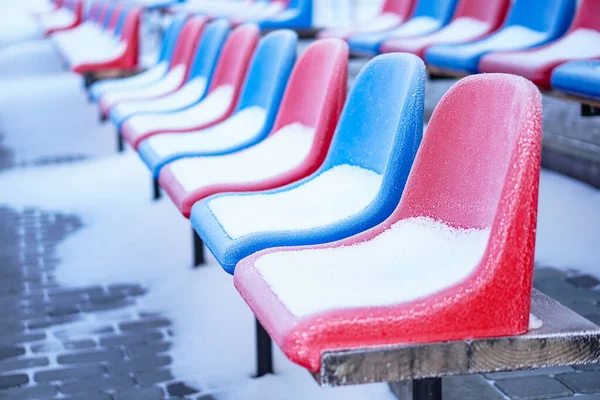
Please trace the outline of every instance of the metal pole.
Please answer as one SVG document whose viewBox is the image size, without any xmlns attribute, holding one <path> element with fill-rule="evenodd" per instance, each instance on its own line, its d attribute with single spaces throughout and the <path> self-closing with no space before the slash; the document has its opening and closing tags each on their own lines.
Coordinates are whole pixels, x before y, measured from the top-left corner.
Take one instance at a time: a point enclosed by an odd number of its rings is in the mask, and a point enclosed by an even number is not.
<svg viewBox="0 0 600 400">
<path fill-rule="evenodd" d="M 596 116 L 600 116 L 600 108 L 587 104 L 583 103 L 581 105 L 581 116 L 586 117 Z"/>
<path fill-rule="evenodd" d="M 257 319 L 255 319 L 256 327 L 256 340 L 257 362 L 257 371 L 256 378 L 269 374 L 273 374 L 272 340 L 266 331 Z"/>
<path fill-rule="evenodd" d="M 153 199 L 156 200 L 160 199 L 161 197 L 161 192 L 159 183 L 158 179 L 154 178 L 152 179 L 153 191 Z"/>
<path fill-rule="evenodd" d="M 205 263 L 204 254 L 204 245 L 202 240 L 193 228 L 192 229 L 193 236 L 194 258 L 194 268 L 196 268 Z"/>
<path fill-rule="evenodd" d="M 117 148 L 119 153 L 122 153 L 124 150 L 124 141 L 122 135 L 117 130 Z"/>
</svg>

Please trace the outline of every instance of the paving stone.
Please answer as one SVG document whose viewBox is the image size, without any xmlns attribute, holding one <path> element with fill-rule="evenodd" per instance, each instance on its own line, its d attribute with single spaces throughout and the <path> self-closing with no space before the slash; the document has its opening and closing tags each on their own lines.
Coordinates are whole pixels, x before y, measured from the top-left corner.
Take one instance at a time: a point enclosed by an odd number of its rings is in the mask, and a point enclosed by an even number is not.
<svg viewBox="0 0 600 400">
<path fill-rule="evenodd" d="M 156 331 L 147 331 L 145 332 L 136 332 L 136 333 L 107 336 L 100 338 L 100 345 L 107 346 L 116 346 L 127 345 L 137 343 L 150 342 L 160 340 L 163 338 L 163 333 Z"/>
<path fill-rule="evenodd" d="M 46 334 L 44 332 L 40 332 L 32 333 L 27 332 L 23 333 L 19 333 L 4 335 L 0 336 L 0 344 L 5 344 L 11 345 L 37 341 L 42 340 L 46 338 Z"/>
<path fill-rule="evenodd" d="M 64 396 L 63 400 L 112 400 L 112 398 L 109 394 L 101 392 L 86 392 L 85 394 L 65 397 Z"/>
<path fill-rule="evenodd" d="M 30 400 L 44 398 L 49 398 L 55 396 L 57 393 L 57 387 L 53 385 L 47 384 L 40 385 L 15 388 L 0 391 L 0 398 L 3 399 L 26 400 Z"/>
<path fill-rule="evenodd" d="M 513 400 L 540 400 L 571 396 L 573 392 L 557 380 L 553 378 L 545 376 L 532 376 L 526 377 L 503 379 L 496 381 L 495 384 L 499 389 Z"/>
<path fill-rule="evenodd" d="M 128 360 L 113 362 L 106 365 L 107 370 L 111 374 L 129 373 L 150 371 L 170 364 L 172 361 L 171 357 L 167 355 L 163 355 L 159 356 L 150 356 L 140 357 Z"/>
<path fill-rule="evenodd" d="M 91 366 L 82 366 L 67 368 L 62 368 L 52 369 L 36 372 L 33 379 L 37 382 L 66 381 L 76 379 L 81 379 L 95 377 L 100 377 L 106 373 L 106 369 L 101 365 L 93 365 Z"/>
<path fill-rule="evenodd" d="M 24 374 L 12 374 L 10 375 L 4 375 L 0 376 L 0 389 L 4 389 L 9 388 L 22 386 L 27 384 L 29 381 L 28 375 Z"/>
<path fill-rule="evenodd" d="M 174 379 L 174 378 L 170 370 L 163 369 L 159 370 L 146 372 L 139 372 L 134 374 L 135 379 L 138 384 L 143 387 L 150 386 L 159 383 L 170 381 Z"/>
<path fill-rule="evenodd" d="M 455 397 L 451 394 L 446 397 L 448 395 L 444 394 L 443 393 L 444 399 L 452 400 L 456 399 L 457 400 L 468 400 L 472 398 L 466 397 Z M 195 400 L 217 400 L 212 395 L 208 394 L 195 398 L 197 399 Z M 484 397 L 485 399 L 494 400 L 497 398 L 495 397 Z M 477 399 L 478 400 L 482 398 L 483 397 L 473 397 L 473 399 Z M 499 399 L 503 399 L 502 395 Z"/>
<path fill-rule="evenodd" d="M 557 375 L 556 378 L 576 393 L 583 394 L 587 394 L 600 393 L 600 371 L 585 371 L 587 372 L 582 372 L 563 374 Z"/>
<path fill-rule="evenodd" d="M 135 382 L 128 376 L 113 376 L 109 377 L 91 378 L 70 383 L 60 384 L 59 391 L 65 394 L 73 394 L 86 393 L 92 391 L 117 390 L 130 388 L 134 386 Z"/>
<path fill-rule="evenodd" d="M 573 397 L 566 397 L 555 399 L 556 400 L 600 400 L 600 394 L 596 394 L 592 395 L 585 395 Z"/>
<path fill-rule="evenodd" d="M 2 360 L 8 358 L 17 357 L 21 355 L 25 354 L 25 350 L 23 347 L 9 346 L 1 346 L 0 344 L 0 360 Z"/>
<path fill-rule="evenodd" d="M 0 372 L 8 372 L 18 370 L 26 369 L 36 367 L 41 367 L 49 365 L 49 359 L 46 357 L 38 357 L 34 358 L 30 358 L 0 361 Z"/>
<path fill-rule="evenodd" d="M 172 396 L 186 396 L 197 393 L 200 391 L 188 385 L 187 385 L 183 382 L 178 382 L 167 385 L 167 389 L 168 393 Z"/>
<path fill-rule="evenodd" d="M 491 380 L 496 380 L 519 377 L 530 376 L 550 375 L 554 375 L 574 372 L 574 369 L 570 367 L 552 367 L 550 368 L 544 368 L 531 370 L 515 371 L 484 374 L 484 378 Z"/>
<path fill-rule="evenodd" d="M 126 346 L 127 351 L 130 357 L 140 357 L 153 355 L 169 351 L 172 346 L 170 342 L 153 342 L 149 343 L 138 343 Z"/>
<path fill-rule="evenodd" d="M 121 350 L 115 349 L 109 350 L 99 350 L 82 352 L 78 353 L 68 354 L 62 354 L 57 356 L 58 363 L 63 364 L 67 364 L 90 363 L 106 361 L 114 361 L 119 360 L 123 358 L 123 354 Z"/>
<path fill-rule="evenodd" d="M 154 387 L 149 387 L 147 388 L 137 388 L 131 389 L 124 391 L 115 393 L 113 396 L 113 400 L 162 400 L 166 392 L 162 388 Z"/>
<path fill-rule="evenodd" d="M 600 284 L 600 280 L 599 280 L 592 276 L 587 274 L 582 275 L 578 275 L 567 277 L 566 280 L 572 284 L 578 287 L 585 288 L 591 288 Z"/>
<path fill-rule="evenodd" d="M 504 395 L 482 377 L 478 375 L 468 376 L 444 377 L 442 385 L 442 395 L 445 400 L 479 400 L 483 399 L 490 400 L 504 400 Z"/>
<path fill-rule="evenodd" d="M 126 322 L 119 324 L 120 329 L 123 331 L 145 331 L 156 328 L 166 327 L 171 325 L 171 322 L 169 320 L 162 318 L 155 318 L 151 319 L 146 319 L 138 321 Z"/>
</svg>

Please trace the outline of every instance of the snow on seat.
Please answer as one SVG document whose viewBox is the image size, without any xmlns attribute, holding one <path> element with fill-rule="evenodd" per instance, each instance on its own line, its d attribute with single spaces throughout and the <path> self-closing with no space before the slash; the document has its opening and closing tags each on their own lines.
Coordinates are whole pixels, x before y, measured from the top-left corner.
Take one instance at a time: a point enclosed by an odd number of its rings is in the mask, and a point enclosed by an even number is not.
<svg viewBox="0 0 600 400">
<path fill-rule="evenodd" d="M 286 0 L 287 7 L 272 15 L 264 15 L 255 20 L 259 25 L 262 30 L 291 29 L 296 29 L 300 30 L 313 28 L 313 0 Z"/>
<path fill-rule="evenodd" d="M 231 115 L 234 110 L 251 59 L 260 37 L 258 26 L 251 24 L 245 24 L 233 30 L 225 43 L 221 52 L 207 93 L 202 100 L 184 109 L 170 112 L 135 115 L 125 121 L 121 127 L 121 133 L 124 139 L 136 149 L 142 140 L 162 132 L 186 132 L 206 128 L 221 122 Z"/>
<path fill-rule="evenodd" d="M 515 74 L 527 78 L 543 89 L 550 89 L 550 83 L 552 70 L 559 65 L 568 61 L 600 58 L 600 2 L 596 0 L 582 0 L 577 13 L 569 31 L 566 35 L 543 47 L 530 50 L 507 52 L 493 52 L 482 57 L 479 64 L 479 71 L 484 72 L 499 72 Z"/>
<path fill-rule="evenodd" d="M 156 98 L 171 93 L 183 85 L 187 76 L 190 72 L 195 51 L 205 26 L 206 20 L 202 17 L 195 17 L 188 20 L 181 30 L 174 51 L 172 60 L 169 66 L 169 70 L 163 78 L 143 87 L 127 89 L 116 91 L 110 91 L 106 93 L 100 98 L 99 105 L 102 113 L 107 117 L 112 108 L 119 103 L 125 101 Z"/>
<path fill-rule="evenodd" d="M 174 57 L 174 52 L 179 35 L 186 21 L 186 17 L 181 16 L 175 18 L 170 24 L 165 33 L 160 53 L 156 64 L 145 71 L 132 77 L 117 79 L 108 79 L 97 82 L 92 85 L 89 90 L 90 96 L 94 101 L 98 101 L 102 95 L 112 91 L 121 91 L 125 90 L 138 89 L 153 83 L 164 77 L 169 69 L 170 64 Z"/>
<path fill-rule="evenodd" d="M 322 31 L 317 35 L 320 38 L 335 37 L 347 40 L 350 37 L 365 34 L 386 31 L 397 27 L 407 20 L 415 4 L 416 0 L 386 0 L 383 4 L 381 11 L 372 20 L 358 26 L 343 28 L 335 28 Z"/>
<path fill-rule="evenodd" d="M 300 81 L 304 85 L 290 84 L 284 95 L 272 132 L 266 139 L 255 145 L 234 153 L 218 156 L 184 158 L 165 165 L 160 171 L 159 182 L 185 217 L 189 216 L 192 205 L 205 197 L 222 192 L 264 190 L 279 187 L 301 179 L 316 171 L 324 161 L 337 121 L 345 100 L 347 80 L 348 50 L 346 43 L 336 39 L 325 39 L 311 44 L 301 56 L 292 75 L 289 82 Z"/>
<path fill-rule="evenodd" d="M 129 100 L 118 103 L 110 110 L 110 118 L 120 131 L 123 122 L 133 115 L 145 113 L 160 113 L 176 111 L 193 105 L 203 99 L 206 94 L 222 48 L 230 31 L 229 23 L 222 19 L 207 25 L 199 40 L 192 64 L 187 75 L 185 84 L 175 91 L 159 97 L 149 99 Z"/>
<path fill-rule="evenodd" d="M 139 154 L 157 179 L 161 168 L 165 164 L 184 157 L 227 154 L 258 143 L 266 137 L 272 128 L 296 58 L 297 34 L 288 30 L 280 30 L 266 35 L 260 42 L 254 54 L 233 115 L 222 122 L 205 129 L 176 134 L 170 133 L 157 134 L 142 142 L 138 148 Z"/>
<path fill-rule="evenodd" d="M 399 201 L 422 136 L 425 71 L 422 61 L 415 56 L 395 54 L 378 57 L 368 64 L 358 77 L 350 93 L 324 164 L 315 173 L 303 180 L 277 189 L 261 192 L 220 194 L 197 202 L 192 208 L 190 219 L 196 231 L 225 270 L 231 274 L 241 259 L 257 251 L 271 247 L 324 243 L 345 238 L 375 226 L 389 217 Z"/>
<path fill-rule="evenodd" d="M 85 50 L 89 56 L 88 58 L 76 57 L 78 61 L 70 61 L 71 69 L 75 72 L 81 74 L 90 73 L 107 70 L 135 70 L 138 62 L 139 40 L 138 35 L 143 8 L 136 6 L 124 6 L 120 14 L 116 13 L 117 18 L 112 27 L 115 34 L 112 47 L 94 48 L 98 43 L 87 43 L 86 49 L 90 49 L 95 48 L 93 52 L 89 50 Z M 69 61 L 73 58 L 69 56 Z"/>
<path fill-rule="evenodd" d="M 245 12 L 252 12 L 252 10 L 263 7 L 266 0 L 250 0 L 232 1 L 228 0 L 222 1 L 209 1 L 203 0 L 199 1 L 189 0 L 188 1 L 179 6 L 174 7 L 174 11 L 185 11 L 191 14 L 203 14 L 211 18 L 219 18 L 221 17 L 228 18 L 234 15 Z"/>
<path fill-rule="evenodd" d="M 84 3 L 80 0 L 67 0 L 62 3 L 60 7 L 54 11 L 46 14 L 40 15 L 38 18 L 38 23 L 44 34 L 44 36 L 48 36 L 55 32 L 66 31 L 75 28 L 82 22 Z"/>
<path fill-rule="evenodd" d="M 589 99 L 600 102 L 600 59 L 596 60 L 580 61 L 574 61 L 566 63 L 556 68 L 552 75 L 551 83 L 553 89 L 563 92 L 569 95 Z"/>
<path fill-rule="evenodd" d="M 81 43 L 88 43 L 103 34 L 103 29 L 104 23 L 110 19 L 110 15 L 108 14 L 110 6 L 99 1 L 95 1 L 91 5 L 84 22 L 78 26 L 70 30 L 54 32 L 50 36 L 52 40 L 58 48 L 60 52 L 66 52 L 66 49 Z"/>
<path fill-rule="evenodd" d="M 411 18 L 396 28 L 381 32 L 351 36 L 348 40 L 350 47 L 350 51 L 354 54 L 373 56 L 380 53 L 380 47 L 383 42 L 395 38 L 412 37 L 424 35 L 432 33 L 438 30 L 447 24 L 450 20 L 454 12 L 458 0 L 419 0 L 414 13 Z"/>
<path fill-rule="evenodd" d="M 427 343 L 524 334 L 528 328 L 531 299 L 541 146 L 541 97 L 533 83 L 516 76 L 492 74 L 465 78 L 446 93 L 432 116 L 406 185 L 404 194 L 392 216 L 380 225 L 350 238 L 324 245 L 276 248 L 256 253 L 237 264 L 234 277 L 235 285 L 258 319 L 289 359 L 314 372 L 318 372 L 323 352 L 336 349 L 352 349 L 413 343 Z M 465 108 L 465 103 L 479 106 Z"/>
<path fill-rule="evenodd" d="M 255 7 L 239 13 L 234 13 L 229 17 L 233 24 L 239 24 L 247 22 L 256 22 L 276 15 L 286 9 L 288 5 L 288 1 L 284 0 L 270 0 L 272 1 L 261 2 L 257 2 Z"/>
<path fill-rule="evenodd" d="M 409 52 L 423 58 L 426 47 L 438 44 L 448 44 L 469 42 L 481 38 L 497 29 L 502 24 L 510 5 L 510 0 L 490 0 L 483 2 L 479 0 L 460 0 L 451 22 L 441 29 L 433 33 L 422 36 L 390 39 L 382 43 L 380 51 L 384 53 L 395 52 Z"/>
<path fill-rule="evenodd" d="M 425 59 L 428 65 L 441 70 L 461 75 L 479 72 L 479 64 L 481 57 L 490 52 L 506 50 L 521 50 L 543 45 L 563 35 L 571 22 L 575 8 L 576 0 L 516 0 L 512 6 L 507 21 L 500 30 L 487 37 L 474 42 L 463 44 L 445 44 L 432 46 L 425 51 Z"/>
</svg>

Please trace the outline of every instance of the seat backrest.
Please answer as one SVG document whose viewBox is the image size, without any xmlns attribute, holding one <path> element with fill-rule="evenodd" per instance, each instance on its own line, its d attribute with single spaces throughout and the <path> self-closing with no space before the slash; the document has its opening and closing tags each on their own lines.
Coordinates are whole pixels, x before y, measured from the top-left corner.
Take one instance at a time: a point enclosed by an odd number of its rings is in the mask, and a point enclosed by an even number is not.
<svg viewBox="0 0 600 400">
<path fill-rule="evenodd" d="M 580 0 L 579 6 L 578 10 L 576 14 L 570 30 L 581 28 L 591 29 L 600 31 L 600 1 L 596 0 Z"/>
<path fill-rule="evenodd" d="M 198 44 L 194 60 L 188 78 L 203 77 L 207 83 L 210 82 L 217 64 L 221 50 L 230 32 L 230 23 L 225 19 L 219 19 L 206 25 Z"/>
<path fill-rule="evenodd" d="M 244 77 L 248 69 L 252 55 L 254 52 L 260 38 L 260 29 L 254 24 L 245 24 L 238 27 L 232 31 L 224 44 L 209 87 L 209 93 L 221 86 L 226 85 L 232 85 L 234 88 L 234 99 L 237 99 L 239 94 Z"/>
<path fill-rule="evenodd" d="M 346 98 L 348 58 L 349 54 L 348 44 L 340 39 L 322 39 L 311 44 L 298 59 L 293 69 L 279 109 L 271 135 L 276 134 L 281 128 L 296 123 L 315 129 L 315 135 L 310 154 L 306 161 L 318 168 L 325 158 L 328 149 Z"/>
<path fill-rule="evenodd" d="M 418 0 L 413 17 L 429 17 L 438 20 L 443 24 L 446 24 L 451 19 L 458 1 L 459 0 Z"/>
<path fill-rule="evenodd" d="M 502 74 L 487 74 L 468 77 L 453 86 L 440 101 L 431 118 L 407 184 L 406 191 L 395 213 L 396 219 L 424 216 L 443 221 L 454 227 L 483 229 L 492 227 L 492 232 L 510 229 L 522 230 L 523 218 L 529 219 L 531 210 L 537 208 L 537 194 L 540 164 L 541 142 L 541 96 L 533 84 L 520 77 Z M 472 104 L 477 106 L 467 108 L 464 104 Z M 517 247 L 509 251 L 519 252 Z"/>
<path fill-rule="evenodd" d="M 496 28 L 500 26 L 506 17 L 511 4 L 511 0 L 488 0 L 484 1 L 478 0 L 460 0 L 457 6 L 453 19 L 468 17 L 482 21 L 491 23 L 494 28 Z"/>
<path fill-rule="evenodd" d="M 121 34 L 123 30 L 125 21 L 128 15 L 128 11 L 132 8 L 132 4 L 125 4 L 122 9 L 121 12 L 114 29 L 114 36 L 118 38 Z"/>
<path fill-rule="evenodd" d="M 566 32 L 572 20 L 575 11 L 577 0 L 515 0 L 509 15 L 506 25 L 521 25 L 540 32 L 547 32 L 550 38 L 558 37 Z"/>
<path fill-rule="evenodd" d="M 296 58 L 296 52 L 298 37 L 295 32 L 288 30 L 278 30 L 267 35 L 261 39 L 252 58 L 245 80 L 236 109 L 240 110 L 248 107 L 259 106 L 267 111 L 267 123 L 270 129 L 273 123 Z"/>
<path fill-rule="evenodd" d="M 207 20 L 203 17 L 197 16 L 188 19 L 183 27 L 180 31 L 170 64 L 170 69 L 182 65 L 190 67 L 194 56 L 194 53 L 203 31 Z"/>
<path fill-rule="evenodd" d="M 174 18 L 169 25 L 166 30 L 163 37 L 163 41 L 159 55 L 159 62 L 166 61 L 170 61 L 174 51 L 177 41 L 180 32 L 185 23 L 187 16 L 182 14 Z"/>
<path fill-rule="evenodd" d="M 120 39 L 123 43 L 127 43 L 127 57 L 129 60 L 129 67 L 134 68 L 138 62 L 139 46 L 139 35 L 142 15 L 143 13 L 143 7 L 138 6 L 134 6 L 128 9 L 121 33 Z"/>
<path fill-rule="evenodd" d="M 85 17 L 85 20 L 88 21 L 92 22 L 96 22 L 98 16 L 102 9 L 102 5 L 100 1 L 96 1 L 92 2 L 89 8 Z"/>
<path fill-rule="evenodd" d="M 100 13 L 99 11 L 98 17 L 96 21 L 96 23 L 100 28 L 104 30 L 108 25 L 110 21 L 110 15 L 114 6 L 112 3 L 103 3 L 101 7 L 102 7 Z"/>
<path fill-rule="evenodd" d="M 405 19 L 410 15 L 415 5 L 416 1 L 414 0 L 386 0 L 382 7 L 382 12 L 387 13 L 393 13 L 398 15 Z"/>
<path fill-rule="evenodd" d="M 396 54 L 383 55 L 376 57 L 361 71 L 351 89 L 322 169 L 328 169 L 337 165 L 348 164 L 361 167 L 382 174 L 383 178 L 378 198 L 381 207 L 387 210 L 385 215 L 390 215 L 397 206 L 423 135 L 424 94 L 425 84 L 425 66 L 420 58 L 411 54 Z"/>
</svg>

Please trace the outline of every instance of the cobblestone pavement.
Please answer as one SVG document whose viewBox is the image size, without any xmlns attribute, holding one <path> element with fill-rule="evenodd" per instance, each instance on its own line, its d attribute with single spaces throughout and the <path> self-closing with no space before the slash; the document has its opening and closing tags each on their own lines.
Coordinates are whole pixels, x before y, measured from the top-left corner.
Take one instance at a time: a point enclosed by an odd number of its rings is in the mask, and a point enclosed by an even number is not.
<svg viewBox="0 0 600 400">
<path fill-rule="evenodd" d="M 136 307 L 137 298 L 145 293 L 145 288 L 135 284 L 64 288 L 54 280 L 54 270 L 61 264 L 55 253 L 56 244 L 83 226 L 78 216 L 35 209 L 15 209 L 0 205 L 0 399 L 106 399 L 111 400 L 198 399 L 207 400 L 212 398 L 189 387 L 172 375 L 170 349 L 172 336 L 170 321 L 159 315 L 141 313 Z M 600 364 L 595 366 L 556 368 L 465 377 L 444 378 L 444 399 L 449 400 L 468 400 L 497 399 L 530 400 L 553 399 L 600 400 Z M 600 282 L 594 277 L 575 272 L 565 273 L 547 266 L 536 266 L 535 287 L 600 325 Z M 24 166 L 15 162 L 13 149 L 3 148 L 0 138 L 0 170 Z M 79 161 L 79 155 L 58 155 L 54 158 L 34 161 L 38 165 Z M 435 95 L 428 94 L 427 101 L 430 110 Z M 434 84 L 431 94 L 442 89 Z M 351 63 L 351 74 L 356 67 L 357 63 Z"/>
</svg>

